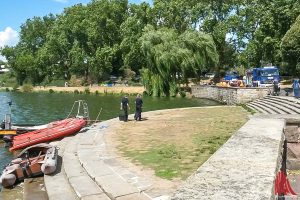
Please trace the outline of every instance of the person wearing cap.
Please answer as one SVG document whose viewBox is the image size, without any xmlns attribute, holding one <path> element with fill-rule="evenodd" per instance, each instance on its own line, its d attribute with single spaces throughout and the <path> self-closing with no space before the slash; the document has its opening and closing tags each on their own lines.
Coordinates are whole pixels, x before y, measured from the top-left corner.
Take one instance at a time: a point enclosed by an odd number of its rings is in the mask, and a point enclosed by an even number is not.
<svg viewBox="0 0 300 200">
<path fill-rule="evenodd" d="M 125 117 L 124 121 L 127 122 L 128 120 L 128 110 L 130 109 L 129 104 L 128 96 L 126 95 L 122 98 L 121 103 L 121 105 L 120 109 L 124 111 L 124 115 Z"/>
</svg>

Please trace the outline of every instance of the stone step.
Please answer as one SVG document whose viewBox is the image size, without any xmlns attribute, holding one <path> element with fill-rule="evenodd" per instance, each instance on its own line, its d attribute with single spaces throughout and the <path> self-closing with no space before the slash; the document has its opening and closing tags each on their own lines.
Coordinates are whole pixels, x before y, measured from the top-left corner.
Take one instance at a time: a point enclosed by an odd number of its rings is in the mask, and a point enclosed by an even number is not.
<svg viewBox="0 0 300 200">
<path fill-rule="evenodd" d="M 278 109 L 284 111 L 282 112 L 286 112 L 283 114 L 299 114 L 289 108 L 285 105 L 282 105 L 282 104 L 271 99 L 265 99 L 260 101 L 266 102 L 265 103 L 277 108 Z"/>
<path fill-rule="evenodd" d="M 293 97 L 277 96 L 268 96 L 264 98 L 266 98 L 276 99 L 276 100 L 289 103 L 291 105 L 292 105 L 298 109 L 300 109 L 300 101 L 297 99 Z"/>
<path fill-rule="evenodd" d="M 112 156 L 112 153 L 107 150 L 103 135 L 108 133 L 107 128 L 110 124 L 99 123 L 98 125 L 90 127 L 73 137 L 65 138 L 56 143 L 59 147 L 60 162 L 62 162 L 61 167 L 55 175 L 47 177 L 45 183 L 49 199 L 52 200 L 56 199 L 60 200 L 64 199 L 103 200 L 108 200 L 112 199 L 117 200 L 148 200 L 152 198 L 144 192 L 144 191 L 151 186 L 151 183 L 144 179 L 135 175 L 132 173 L 118 162 L 116 157 Z"/>
<path fill-rule="evenodd" d="M 271 102 L 267 102 L 262 100 L 258 100 L 256 101 L 255 102 L 255 103 L 261 105 L 262 107 L 266 107 L 274 111 L 279 114 L 290 114 L 288 113 L 282 109 L 278 108 L 279 107 L 275 105 L 270 103 Z"/>
<path fill-rule="evenodd" d="M 58 150 L 58 167 L 54 175 L 44 175 L 44 181 L 47 193 L 49 200 L 66 200 L 66 199 L 70 200 L 74 200 L 78 199 L 76 193 L 75 195 L 74 191 L 70 185 L 65 173 L 63 169 L 64 161 L 63 163 L 62 157 L 64 153 L 65 148 L 68 142 L 72 140 L 73 136 L 71 137 L 66 137 L 61 140 L 62 141 L 56 142 L 51 143 L 53 144 L 57 143 L 56 144 L 59 149 Z"/>
<path fill-rule="evenodd" d="M 80 163 L 78 159 L 77 152 L 77 145 L 81 140 L 81 134 L 86 134 L 84 133 L 80 133 L 71 141 L 67 143 L 68 147 L 64 152 L 63 157 L 64 165 L 64 170 L 67 178 L 71 186 L 75 192 L 79 199 L 89 199 L 93 198 L 101 200 L 108 200 L 110 199 L 103 191 L 92 179 L 87 173 Z"/>
<path fill-rule="evenodd" d="M 112 199 L 120 200 L 133 199 L 149 200 L 150 198 L 148 196 L 141 192 L 151 185 L 148 181 L 143 180 L 131 173 L 120 164 L 115 157 L 112 156 L 112 152 L 110 152 L 106 149 L 106 145 L 103 136 L 105 133 L 105 128 L 101 127 L 95 128 L 97 129 L 92 129 L 82 134 L 79 141 L 77 145 L 77 153 L 80 163 L 83 167 L 87 173 L 104 192 L 106 194 Z M 134 179 L 136 181 L 131 181 Z"/>
<path fill-rule="evenodd" d="M 246 106 L 251 109 L 257 112 L 258 113 L 262 113 L 262 110 L 261 112 L 259 107 L 258 109 L 255 105 L 250 104 L 252 103 L 247 103 Z"/>
<path fill-rule="evenodd" d="M 291 102 L 279 99 L 280 98 L 266 98 L 265 97 L 266 101 L 275 103 L 280 105 L 288 109 L 291 109 L 289 110 L 293 113 L 290 114 L 300 114 L 300 112 L 298 108 L 291 104 Z"/>
<path fill-rule="evenodd" d="M 277 109 L 271 108 L 268 106 L 263 105 L 259 102 L 255 101 L 256 102 L 252 102 L 249 104 L 256 106 L 256 107 L 261 109 L 262 110 L 263 110 L 269 114 L 279 114 L 281 113 L 276 110 Z"/>
<path fill-rule="evenodd" d="M 250 102 L 252 103 L 248 103 L 247 106 L 256 111 L 263 114 L 271 114 L 269 113 L 263 109 L 258 106 L 257 107 L 254 103 Z"/>
<path fill-rule="evenodd" d="M 266 97 L 280 99 L 294 103 L 299 105 L 300 104 L 300 100 L 294 97 L 280 96 L 268 96 Z"/>
</svg>

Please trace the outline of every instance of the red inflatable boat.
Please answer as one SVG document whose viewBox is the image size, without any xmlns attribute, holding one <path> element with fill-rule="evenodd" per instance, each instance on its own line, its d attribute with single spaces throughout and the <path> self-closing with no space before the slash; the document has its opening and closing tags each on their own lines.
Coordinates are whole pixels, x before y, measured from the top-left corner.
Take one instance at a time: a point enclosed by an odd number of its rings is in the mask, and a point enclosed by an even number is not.
<svg viewBox="0 0 300 200">
<path fill-rule="evenodd" d="M 81 118 L 68 118 L 63 120 L 57 121 L 50 123 L 48 127 L 43 129 L 38 130 L 25 133 L 26 134 L 19 135 L 14 137 L 12 142 L 12 146 L 9 150 L 11 151 L 19 149 L 30 146 L 35 144 L 47 142 L 73 134 L 79 131 L 85 126 L 87 122 L 85 119 Z"/>
</svg>

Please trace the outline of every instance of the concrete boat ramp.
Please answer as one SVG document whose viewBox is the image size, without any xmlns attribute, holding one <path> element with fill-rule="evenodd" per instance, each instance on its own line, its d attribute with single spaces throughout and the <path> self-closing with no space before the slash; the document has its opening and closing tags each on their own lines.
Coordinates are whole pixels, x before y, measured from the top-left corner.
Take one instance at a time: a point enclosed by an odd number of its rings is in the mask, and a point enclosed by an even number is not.
<svg viewBox="0 0 300 200">
<path fill-rule="evenodd" d="M 44 179 L 47 192 L 50 200 L 80 199 L 89 200 L 108 200 L 113 199 L 120 200 L 141 199 L 153 199 L 145 193 L 144 190 L 151 186 L 151 183 L 141 177 L 139 177 L 127 168 L 122 166 L 118 161 L 118 159 L 107 149 L 104 137 L 105 134 L 109 134 L 109 127 L 114 126 L 118 126 L 120 123 L 116 118 L 93 126 L 85 129 L 73 137 L 64 138 L 64 139 L 57 143 L 59 150 L 59 154 L 63 162 L 59 171 L 59 172 L 52 176 L 45 176 Z"/>
<path fill-rule="evenodd" d="M 120 126 L 120 122 L 116 119 L 114 119 L 99 123 L 82 131 L 75 136 L 66 138 L 56 143 L 59 148 L 61 167 L 55 175 L 44 177 L 45 185 L 48 196 L 50 200 L 80 199 L 87 200 L 144 200 L 151 199 L 155 200 L 180 199 L 184 200 L 195 199 L 214 199 L 218 200 L 227 199 L 241 199 L 245 200 L 262 199 L 274 199 L 274 193 L 273 187 L 276 174 L 280 166 L 282 154 L 283 130 L 285 123 L 284 117 L 276 116 L 277 117 L 263 116 L 253 117 L 236 133 L 191 176 L 178 189 L 175 193 L 170 195 L 169 191 L 150 191 L 153 183 L 145 177 L 139 175 L 132 169 L 122 165 L 117 156 L 109 150 L 108 145 L 105 140 L 105 135 L 110 134 L 114 127 Z M 150 115 L 155 115 L 156 111 L 144 113 L 144 116 Z M 174 113 L 180 111 L 180 109 L 174 109 Z M 299 117 L 296 114 L 294 118 Z"/>
</svg>

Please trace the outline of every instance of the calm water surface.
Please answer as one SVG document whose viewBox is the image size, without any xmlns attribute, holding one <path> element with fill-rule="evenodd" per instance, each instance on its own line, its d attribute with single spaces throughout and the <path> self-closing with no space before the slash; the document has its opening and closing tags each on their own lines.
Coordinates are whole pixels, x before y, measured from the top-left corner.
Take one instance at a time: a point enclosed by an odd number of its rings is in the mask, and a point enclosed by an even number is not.
<svg viewBox="0 0 300 200">
<path fill-rule="evenodd" d="M 120 102 L 121 96 L 111 95 L 95 96 L 97 95 L 80 95 L 61 93 L 30 93 L 8 92 L 0 92 L 0 120 L 2 121 L 5 114 L 9 112 L 8 101 L 12 101 L 11 112 L 12 110 L 12 121 L 16 124 L 43 124 L 60 119 L 66 118 L 72 108 L 74 101 L 79 100 L 85 100 L 88 104 L 91 119 L 96 119 L 100 109 L 102 108 L 102 111 L 100 115 L 100 120 L 105 120 L 113 118 L 119 115 Z M 143 97 L 144 105 L 143 112 L 146 111 L 174 108 L 201 106 L 209 106 L 220 105 L 214 101 L 194 98 L 190 99 L 186 98 L 165 98 Z M 3 147 L 3 143 L 0 142 L 0 173 L 2 170 L 4 165 L 11 161 L 12 155 L 8 150 Z M 129 98 L 131 111 L 129 112 L 134 113 L 134 96 L 130 96 Z"/>
</svg>

